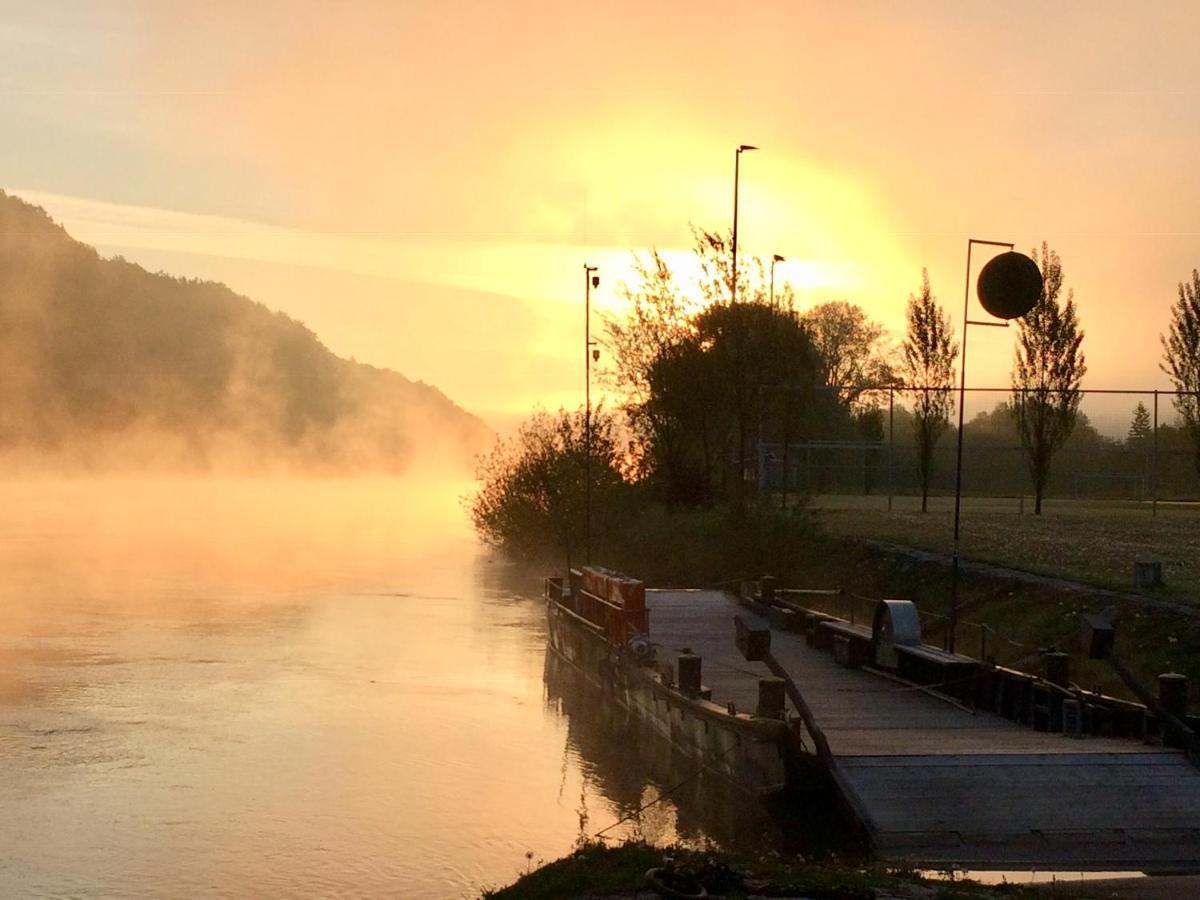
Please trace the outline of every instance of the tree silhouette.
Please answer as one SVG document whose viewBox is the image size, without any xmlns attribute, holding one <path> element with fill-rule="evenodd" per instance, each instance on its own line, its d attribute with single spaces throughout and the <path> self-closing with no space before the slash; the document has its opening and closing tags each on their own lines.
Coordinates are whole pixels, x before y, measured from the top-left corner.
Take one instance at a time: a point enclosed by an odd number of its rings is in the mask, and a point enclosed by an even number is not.
<svg viewBox="0 0 1200 900">
<path fill-rule="evenodd" d="M 476 477 L 481 485 L 470 500 L 469 511 L 476 533 L 487 543 L 518 559 L 530 559 L 549 546 L 563 552 L 569 568 L 585 538 L 585 479 L 587 452 L 583 410 L 570 412 L 560 409 L 555 415 L 540 410 L 522 424 L 515 439 L 497 442 L 489 454 L 480 458 Z M 601 406 L 592 411 L 590 450 L 594 516 L 599 520 L 594 532 L 602 538 L 609 531 L 604 522 L 619 515 L 616 497 L 623 484 L 615 421 Z"/>
<path fill-rule="evenodd" d="M 1178 393 L 1173 402 L 1193 443 L 1195 467 L 1200 474 L 1200 382 L 1200 273 L 1193 269 L 1191 283 L 1183 282 L 1178 285 L 1178 298 L 1172 308 L 1172 315 L 1168 334 L 1161 337 L 1165 357 L 1160 366 L 1170 377 Z"/>
<path fill-rule="evenodd" d="M 1133 446 L 1142 446 L 1152 435 L 1152 428 L 1150 414 L 1144 403 L 1139 401 L 1135 408 L 1126 439 L 1127 443 Z"/>
<path fill-rule="evenodd" d="M 918 296 L 909 295 L 907 309 L 907 334 L 902 349 L 904 378 L 915 389 L 910 392 L 913 399 L 913 424 L 917 445 L 922 497 L 921 512 L 926 512 L 934 449 L 937 442 L 948 427 L 952 400 L 953 367 L 958 351 L 949 318 L 932 294 L 927 271 L 922 269 L 922 289 Z"/>
<path fill-rule="evenodd" d="M 1065 304 L 1058 303 L 1064 280 L 1059 256 L 1043 242 L 1040 256 L 1035 248 L 1031 255 L 1043 272 L 1043 292 L 1034 308 L 1018 321 L 1018 337 L 1012 376 L 1013 399 L 1019 433 L 1034 488 L 1036 514 L 1041 514 L 1043 498 L 1053 455 L 1068 437 L 1075 425 L 1081 399 L 1080 384 L 1087 367 L 1081 348 L 1084 334 L 1079 326 L 1072 291 L 1068 292 Z"/>
<path fill-rule="evenodd" d="M 777 439 L 785 445 L 812 434 L 814 419 L 823 415 L 837 417 L 836 402 L 819 397 L 819 362 L 810 337 L 793 311 L 793 292 L 785 285 L 770 302 L 761 261 L 753 258 L 739 267 L 739 301 L 729 302 L 728 241 L 721 235 L 695 228 L 695 254 L 700 270 L 698 293 L 691 298 L 676 286 L 670 269 L 657 253 L 634 261 L 641 284 L 623 291 L 629 304 L 625 317 L 605 323 L 613 361 L 609 382 L 624 395 L 622 407 L 630 420 L 638 477 L 645 479 L 668 506 L 710 504 L 721 495 L 738 511 L 745 505 L 747 483 L 752 486 L 757 465 L 753 451 L 756 440 Z"/>
<path fill-rule="evenodd" d="M 888 383 L 893 380 L 891 366 L 881 344 L 884 332 L 882 326 L 868 317 L 861 307 L 844 301 L 831 301 L 814 306 L 800 317 L 820 356 L 824 384 L 836 390 L 840 400 L 847 404 L 854 404 L 867 388 Z"/>
</svg>

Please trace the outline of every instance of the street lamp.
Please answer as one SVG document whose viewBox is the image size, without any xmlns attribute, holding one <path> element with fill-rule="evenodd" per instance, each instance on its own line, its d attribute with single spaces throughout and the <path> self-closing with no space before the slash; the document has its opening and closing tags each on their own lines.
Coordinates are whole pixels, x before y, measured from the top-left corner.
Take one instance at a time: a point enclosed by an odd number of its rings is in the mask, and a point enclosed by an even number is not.
<svg viewBox="0 0 1200 900">
<path fill-rule="evenodd" d="M 740 156 L 743 152 L 757 150 L 756 146 L 743 144 L 737 147 L 735 155 L 734 203 L 733 216 L 732 249 L 731 294 L 732 302 L 737 303 L 737 251 L 738 241 L 737 237 L 738 229 L 738 194 L 740 171 Z"/>
<path fill-rule="evenodd" d="M 1043 291 L 1042 275 L 1036 264 L 1028 257 L 1013 251 L 1014 244 L 969 238 L 968 245 L 964 298 L 963 330 L 958 407 L 957 451 L 953 541 L 951 601 L 946 649 L 953 654 L 955 647 L 955 634 L 957 625 L 960 560 L 960 520 L 962 487 L 965 387 L 968 326 L 1008 327 L 1008 320 L 1022 317 L 1036 305 Z M 1008 252 L 996 256 L 984 266 L 977 283 L 977 293 L 984 310 L 1001 321 L 969 320 L 969 296 L 972 248 L 975 244 L 1008 248 Z"/>
<path fill-rule="evenodd" d="M 770 300 L 772 307 L 774 304 L 775 265 L 780 262 L 784 262 L 785 258 L 781 255 L 775 254 L 772 259 L 770 273 Z"/>
<path fill-rule="evenodd" d="M 590 392 L 590 369 L 593 359 L 599 359 L 599 350 L 594 348 L 595 342 L 590 339 L 590 289 L 599 286 L 598 268 L 584 263 L 585 277 L 585 562 L 590 563 L 591 535 L 591 415 Z"/>
</svg>

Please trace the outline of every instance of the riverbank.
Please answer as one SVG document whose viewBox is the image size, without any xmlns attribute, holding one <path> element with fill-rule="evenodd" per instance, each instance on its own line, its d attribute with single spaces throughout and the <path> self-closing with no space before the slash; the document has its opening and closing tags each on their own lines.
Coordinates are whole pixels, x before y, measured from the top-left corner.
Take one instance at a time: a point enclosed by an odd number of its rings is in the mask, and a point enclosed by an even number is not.
<svg viewBox="0 0 1200 900">
<path fill-rule="evenodd" d="M 633 841 L 613 848 L 597 843 L 586 844 L 568 856 L 527 873 L 510 886 L 483 894 L 485 900 L 601 900 L 649 900 L 660 897 L 703 896 L 694 890 L 699 884 L 710 897 L 738 898 L 761 897 L 801 897 L 813 900 L 999 900 L 1003 898 L 1038 898 L 1050 896 L 1045 890 L 1013 885 L 986 886 L 964 881 L 949 882 L 922 878 L 918 874 L 880 867 L 858 868 L 833 862 L 810 863 L 801 858 L 769 853 L 757 858 L 712 851 L 693 851 L 680 848 L 658 848 Z M 673 869 L 676 893 L 655 891 L 646 873 L 657 869 L 657 883 L 673 882 L 663 868 Z M 690 879 L 692 894 L 685 893 Z"/>
<path fill-rule="evenodd" d="M 926 642 L 941 644 L 952 592 L 950 557 L 925 549 L 851 533 L 844 517 L 831 523 L 825 511 L 797 508 L 784 512 L 768 508 L 753 510 L 738 519 L 719 509 L 667 512 L 653 507 L 640 513 L 617 538 L 597 547 L 592 560 L 629 573 L 656 587 L 702 587 L 765 574 L 775 575 L 780 587 L 842 589 L 841 597 L 829 600 L 827 612 L 846 617 L 868 614 L 867 597 L 914 600 L 925 619 Z M 1077 650 L 1080 616 L 1114 606 L 1118 614 L 1119 646 L 1123 661 L 1151 685 L 1159 674 L 1174 670 L 1191 678 L 1193 703 L 1200 688 L 1200 613 L 1176 600 L 1114 592 L 1106 586 L 1071 580 L 1043 566 L 1037 573 L 966 560 L 959 586 L 960 622 L 956 644 L 963 653 L 991 656 L 1000 664 L 1033 671 L 1040 667 L 1040 652 L 1053 647 L 1071 654 L 1071 678 L 1081 685 L 1125 697 L 1131 696 L 1107 663 L 1088 659 Z M 986 644 L 981 640 L 980 625 L 989 629 Z"/>
</svg>

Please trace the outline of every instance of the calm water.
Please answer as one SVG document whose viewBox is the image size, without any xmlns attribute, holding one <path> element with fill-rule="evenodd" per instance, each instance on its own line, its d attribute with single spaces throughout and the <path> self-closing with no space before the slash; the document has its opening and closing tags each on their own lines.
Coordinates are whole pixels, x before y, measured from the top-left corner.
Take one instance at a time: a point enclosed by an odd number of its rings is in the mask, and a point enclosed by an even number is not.
<svg viewBox="0 0 1200 900">
<path fill-rule="evenodd" d="M 409 482 L 189 481 L 30 482 L 0 486 L 0 856 L 0 896 L 164 897 L 331 896 L 471 897 L 483 886 L 503 884 L 532 862 L 565 854 L 582 831 L 595 832 L 636 808 L 672 780 L 669 762 L 624 721 L 592 714 L 588 695 L 546 663 L 537 577 L 491 561 L 473 542 L 458 500 L 466 485 Z M 640 833 L 653 840 L 747 837 L 765 828 L 754 809 L 731 821 L 710 792 L 693 787 L 610 833 Z"/>
</svg>

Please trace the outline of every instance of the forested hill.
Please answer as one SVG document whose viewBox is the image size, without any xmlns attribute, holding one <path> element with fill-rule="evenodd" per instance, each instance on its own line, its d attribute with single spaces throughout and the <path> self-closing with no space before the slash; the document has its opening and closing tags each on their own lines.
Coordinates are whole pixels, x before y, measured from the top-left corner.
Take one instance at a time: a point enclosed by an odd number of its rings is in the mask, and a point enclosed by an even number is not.
<svg viewBox="0 0 1200 900">
<path fill-rule="evenodd" d="M 11 459 L 105 468 L 209 468 L 395 472 L 420 459 L 466 463 L 490 441 L 490 429 L 431 386 L 335 356 L 301 323 L 239 295 L 222 284 L 155 274 L 120 258 L 104 259 L 92 248 L 74 240 L 41 209 L 0 191 L 0 454 Z"/>
</svg>

